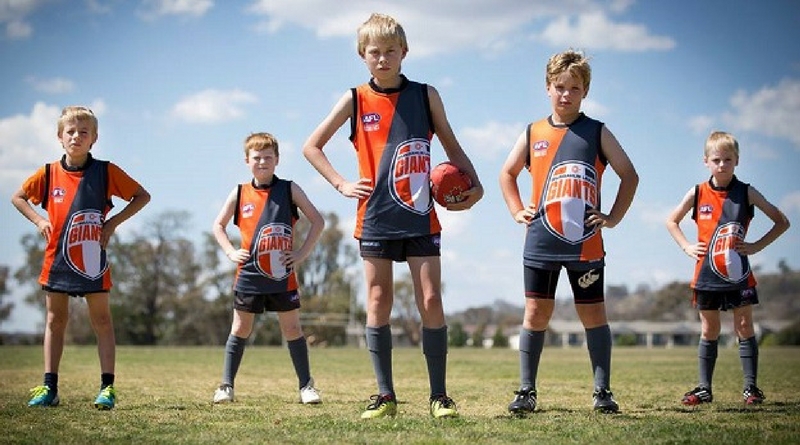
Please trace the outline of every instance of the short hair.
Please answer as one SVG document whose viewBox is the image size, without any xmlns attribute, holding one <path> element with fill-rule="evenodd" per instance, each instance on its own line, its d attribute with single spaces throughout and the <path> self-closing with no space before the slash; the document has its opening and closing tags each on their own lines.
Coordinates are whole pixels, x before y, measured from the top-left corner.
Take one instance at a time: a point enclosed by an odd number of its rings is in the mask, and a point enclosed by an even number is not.
<svg viewBox="0 0 800 445">
<path fill-rule="evenodd" d="M 729 133 L 722 131 L 713 131 L 709 136 L 706 141 L 704 149 L 704 157 L 708 157 L 713 150 L 717 150 L 721 152 L 729 152 L 733 154 L 738 161 L 739 157 L 739 144 L 735 137 Z"/>
<path fill-rule="evenodd" d="M 372 41 L 383 41 L 388 40 L 393 41 L 399 44 L 404 52 L 408 52 L 408 44 L 405 32 L 402 26 L 392 17 L 388 15 L 378 13 L 374 13 L 358 28 L 357 35 L 357 48 L 359 56 L 364 57 L 367 44 Z"/>
<path fill-rule="evenodd" d="M 588 92 L 591 80 L 591 69 L 588 58 L 583 52 L 571 49 L 552 55 L 547 63 L 546 72 L 546 85 L 550 85 L 557 77 L 566 72 L 568 72 L 572 75 L 579 78 L 583 81 L 584 90 Z"/>
<path fill-rule="evenodd" d="M 252 133 L 244 140 L 244 153 L 246 158 L 249 158 L 249 150 L 258 151 L 272 149 L 275 155 L 279 157 L 279 145 L 277 139 L 272 134 L 264 132 Z"/>
<path fill-rule="evenodd" d="M 80 122 L 85 122 L 87 121 L 91 123 L 94 134 L 96 135 L 98 131 L 98 121 L 92 110 L 84 106 L 68 106 L 63 108 L 60 116 L 58 120 L 58 136 L 61 136 L 66 123 L 75 121 Z"/>
</svg>

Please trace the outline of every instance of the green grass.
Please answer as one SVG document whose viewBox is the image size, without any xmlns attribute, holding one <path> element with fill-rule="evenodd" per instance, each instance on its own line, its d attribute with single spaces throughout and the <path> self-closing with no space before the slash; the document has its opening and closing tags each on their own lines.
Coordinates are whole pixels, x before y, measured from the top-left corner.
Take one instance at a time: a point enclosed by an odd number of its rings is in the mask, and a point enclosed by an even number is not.
<svg viewBox="0 0 800 445">
<path fill-rule="evenodd" d="M 358 418 L 375 386 L 367 351 L 354 349 L 311 349 L 312 370 L 325 402 L 319 406 L 299 405 L 295 378 L 286 349 L 253 347 L 247 349 L 236 383 L 237 403 L 215 407 L 209 402 L 221 374 L 223 348 L 161 348 L 119 347 L 117 356 L 118 407 L 105 413 L 91 407 L 99 385 L 99 368 L 95 347 L 67 347 L 61 366 L 59 392 L 62 402 L 58 408 L 27 408 L 28 389 L 42 382 L 42 347 L 5 347 L 0 347 L 0 443 L 112 444 L 117 443 L 401 443 L 405 444 L 466 443 L 592 443 L 653 444 L 708 443 L 779 444 L 800 443 L 800 348 L 761 348 L 759 384 L 769 399 L 759 407 L 744 407 L 741 400 L 741 370 L 736 349 L 721 349 L 716 371 L 713 404 L 686 409 L 679 402 L 682 394 L 696 384 L 696 349 L 614 349 L 612 386 L 622 411 L 616 415 L 593 414 L 591 407 L 592 379 L 585 349 L 545 349 L 539 379 L 539 412 L 526 418 L 511 418 L 505 409 L 518 382 L 517 352 L 510 350 L 451 349 L 449 356 L 448 390 L 459 406 L 460 419 L 432 420 L 427 410 L 428 381 L 421 350 L 395 348 L 395 384 L 400 402 L 397 418 L 363 421 Z"/>
</svg>

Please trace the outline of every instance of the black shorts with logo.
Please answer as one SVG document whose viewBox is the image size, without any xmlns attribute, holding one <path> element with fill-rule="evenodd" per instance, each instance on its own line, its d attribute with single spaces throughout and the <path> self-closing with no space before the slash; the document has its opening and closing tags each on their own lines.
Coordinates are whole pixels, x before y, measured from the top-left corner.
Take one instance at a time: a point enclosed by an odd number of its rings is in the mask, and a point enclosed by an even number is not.
<svg viewBox="0 0 800 445">
<path fill-rule="evenodd" d="M 360 239 L 359 244 L 361 257 L 381 258 L 390 259 L 396 262 L 402 262 L 406 261 L 408 257 L 419 257 L 440 256 L 440 247 L 441 237 L 439 233 L 435 234 L 405 239 L 389 240 L 374 240 Z"/>
<path fill-rule="evenodd" d="M 266 312 L 287 312 L 300 308 L 300 303 L 299 294 L 297 290 L 293 291 L 265 294 L 249 294 L 234 291 L 234 309 L 249 313 L 260 314 Z"/>
<path fill-rule="evenodd" d="M 758 296 L 755 286 L 741 290 L 723 291 L 713 291 L 695 290 L 693 296 L 693 305 L 699 310 L 720 310 L 725 311 L 750 305 L 755 305 L 759 304 Z"/>
<path fill-rule="evenodd" d="M 556 289 L 560 273 L 562 267 L 566 268 L 575 304 L 591 304 L 604 302 L 604 261 L 587 262 L 558 262 L 540 263 L 538 267 L 524 266 L 524 281 L 526 298 L 555 299 Z"/>
</svg>

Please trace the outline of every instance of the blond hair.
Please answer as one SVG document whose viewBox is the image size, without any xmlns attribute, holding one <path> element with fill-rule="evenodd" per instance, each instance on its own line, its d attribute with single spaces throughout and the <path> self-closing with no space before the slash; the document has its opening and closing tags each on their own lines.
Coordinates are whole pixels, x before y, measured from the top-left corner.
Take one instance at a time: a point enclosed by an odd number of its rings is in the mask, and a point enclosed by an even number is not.
<svg viewBox="0 0 800 445">
<path fill-rule="evenodd" d="M 739 144 L 735 137 L 729 133 L 721 131 L 714 131 L 709 136 L 706 141 L 704 149 L 704 157 L 708 157 L 712 151 L 716 150 L 720 152 L 727 152 L 732 153 L 737 160 L 739 159 Z"/>
<path fill-rule="evenodd" d="M 277 139 L 272 134 L 264 132 L 252 133 L 244 140 L 244 154 L 248 159 L 250 150 L 259 151 L 270 149 L 274 151 L 275 156 L 279 156 L 279 145 Z"/>
<path fill-rule="evenodd" d="M 92 110 L 84 106 L 68 106 L 63 109 L 61 115 L 58 120 L 58 136 L 61 137 L 65 125 L 70 122 L 90 122 L 94 135 L 97 135 L 98 129 L 98 121 Z"/>
<path fill-rule="evenodd" d="M 384 14 L 374 13 L 358 28 L 357 35 L 357 48 L 359 56 L 364 57 L 366 47 L 370 42 L 391 41 L 398 43 L 404 52 L 408 52 L 408 42 L 403 27 L 392 17 Z"/>
<path fill-rule="evenodd" d="M 588 92 L 591 80 L 591 69 L 588 59 L 583 52 L 577 51 L 569 48 L 568 50 L 552 55 L 547 63 L 546 72 L 546 85 L 548 86 L 556 80 L 563 73 L 568 72 L 573 76 L 582 80 L 585 92 Z"/>
</svg>

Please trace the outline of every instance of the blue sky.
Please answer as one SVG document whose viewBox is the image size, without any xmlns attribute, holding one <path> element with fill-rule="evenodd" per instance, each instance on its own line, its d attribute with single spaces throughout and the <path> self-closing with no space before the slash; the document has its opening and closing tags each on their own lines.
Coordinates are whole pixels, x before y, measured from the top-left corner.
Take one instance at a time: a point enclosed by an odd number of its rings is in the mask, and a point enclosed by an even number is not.
<svg viewBox="0 0 800 445">
<path fill-rule="evenodd" d="M 9 197 L 38 166 L 62 156 L 56 137 L 56 119 L 64 105 L 85 104 L 93 108 L 100 119 L 100 137 L 92 152 L 96 157 L 114 161 L 152 192 L 152 202 L 119 230 L 123 236 L 168 210 L 190 210 L 188 238 L 197 239 L 210 225 L 225 197 L 236 183 L 248 180 L 241 144 L 249 132 L 269 131 L 281 141 L 279 175 L 296 180 L 322 211 L 336 211 L 351 234 L 356 202 L 340 197 L 301 156 L 302 143 L 345 90 L 368 80 L 368 72 L 355 51 L 355 30 L 373 11 L 393 14 L 405 27 L 411 48 L 402 69 L 409 78 L 433 84 L 441 94 L 456 135 L 474 163 L 486 190 L 485 198 L 468 213 L 439 212 L 444 224 L 443 269 L 445 308 L 449 312 L 503 300 L 522 305 L 521 249 L 524 229 L 512 221 L 500 195 L 497 178 L 501 163 L 526 124 L 550 113 L 544 82 L 544 67 L 549 56 L 570 47 L 583 50 L 592 58 L 593 80 L 583 111 L 607 123 L 633 160 L 642 181 L 626 220 L 606 232 L 607 284 L 657 287 L 675 280 L 689 280 L 693 265 L 670 238 L 662 222 L 688 189 L 708 176 L 702 162 L 702 145 L 710 130 L 728 130 L 740 139 L 742 152 L 737 174 L 781 208 L 795 224 L 780 240 L 751 259 L 765 270 L 774 271 L 780 258 L 800 269 L 800 59 L 800 4 L 792 0 L 759 2 L 728 0 L 651 2 L 630 0 L 441 0 L 369 1 L 277 0 L 227 2 L 208 0 L 0 0 L 0 191 L 6 202 L 0 206 L 1 263 L 16 268 L 24 260 L 18 239 L 35 229 L 11 206 Z M 343 130 L 325 148 L 336 168 L 355 180 L 355 156 Z M 42 321 L 41 315 L 19 303 L 2 330 L 32 330 Z M 611 205 L 618 181 L 610 170 L 604 180 L 604 211 Z M 762 235 L 769 227 L 768 218 L 759 213 L 751 225 L 750 240 Z M 569 288 L 562 278 L 558 295 L 569 297 Z M 433 161 L 445 159 L 437 142 Z M 528 197 L 529 184 L 521 179 L 522 196 Z M 683 222 L 685 232 L 695 234 L 691 222 Z"/>
</svg>

